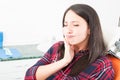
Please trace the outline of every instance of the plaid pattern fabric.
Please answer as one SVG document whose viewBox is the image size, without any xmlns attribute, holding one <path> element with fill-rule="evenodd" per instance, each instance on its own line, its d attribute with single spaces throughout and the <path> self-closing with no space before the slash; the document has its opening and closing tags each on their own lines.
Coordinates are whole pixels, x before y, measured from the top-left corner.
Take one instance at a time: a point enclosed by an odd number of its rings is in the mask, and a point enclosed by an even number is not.
<svg viewBox="0 0 120 80">
<path fill-rule="evenodd" d="M 62 70 L 59 71 L 52 75 L 48 78 L 45 80 L 113 80 L 114 76 L 114 72 L 111 61 L 105 56 L 99 58 L 93 63 L 89 65 L 86 69 L 81 72 L 76 76 L 71 77 L 71 76 L 68 75 L 71 70 L 71 66 L 74 66 L 74 64 L 77 60 L 79 58 L 87 54 L 89 54 L 88 51 L 79 51 L 79 53 L 77 53 L 77 57 L 76 55 L 72 63 L 71 62 L 64 71 Z M 57 42 L 59 43 L 55 43 L 45 54 L 42 59 L 39 60 L 36 64 L 31 67 L 26 71 L 25 80 L 36 80 L 35 74 L 37 69 L 40 65 L 44 65 L 52 63 L 55 61 L 57 61 L 58 53 L 57 54 L 58 46 L 59 48 L 60 44 L 63 44 L 63 42 Z"/>
</svg>

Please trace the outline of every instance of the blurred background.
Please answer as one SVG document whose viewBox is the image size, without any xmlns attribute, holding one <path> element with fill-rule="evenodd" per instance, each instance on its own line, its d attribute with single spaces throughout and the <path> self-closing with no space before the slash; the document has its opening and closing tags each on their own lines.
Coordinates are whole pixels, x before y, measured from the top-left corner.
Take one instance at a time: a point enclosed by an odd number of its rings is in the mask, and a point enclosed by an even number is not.
<svg viewBox="0 0 120 80">
<path fill-rule="evenodd" d="M 13 45 L 33 44 L 40 44 L 47 41 L 52 41 L 53 39 L 57 41 L 62 39 L 62 33 L 61 29 L 62 25 L 62 17 L 65 10 L 69 5 L 76 3 L 83 3 L 91 5 L 96 10 L 99 15 L 101 22 L 103 31 L 104 33 L 105 39 L 108 43 L 111 40 L 115 33 L 115 29 L 116 30 L 118 26 L 118 22 L 120 15 L 120 1 L 118 0 L 77 0 L 51 0 L 53 1 L 45 0 L 0 0 L 0 31 L 4 32 L 4 39 L 3 43 L 4 46 Z"/>
<path fill-rule="evenodd" d="M 99 16 L 101 23 L 105 40 L 105 42 L 109 45 L 116 35 L 120 34 L 120 0 L 0 0 L 0 61 L 0 79 L 5 80 L 24 80 L 24 76 L 27 69 L 39 60 L 40 56 L 42 56 L 44 52 L 46 52 L 51 45 L 56 42 L 63 39 L 62 30 L 62 19 L 64 11 L 71 5 L 76 3 L 80 3 L 87 4 L 93 7 L 97 12 Z"/>
</svg>

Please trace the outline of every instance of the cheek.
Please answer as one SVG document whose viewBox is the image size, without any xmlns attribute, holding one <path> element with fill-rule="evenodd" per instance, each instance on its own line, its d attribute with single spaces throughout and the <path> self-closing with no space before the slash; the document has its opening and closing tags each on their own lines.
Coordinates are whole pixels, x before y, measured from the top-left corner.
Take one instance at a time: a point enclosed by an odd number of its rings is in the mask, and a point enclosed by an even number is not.
<svg viewBox="0 0 120 80">
<path fill-rule="evenodd" d="M 86 30 L 82 30 L 80 31 L 76 31 L 76 33 L 75 34 L 79 36 L 77 37 L 83 39 L 87 37 L 88 34 Z"/>
</svg>

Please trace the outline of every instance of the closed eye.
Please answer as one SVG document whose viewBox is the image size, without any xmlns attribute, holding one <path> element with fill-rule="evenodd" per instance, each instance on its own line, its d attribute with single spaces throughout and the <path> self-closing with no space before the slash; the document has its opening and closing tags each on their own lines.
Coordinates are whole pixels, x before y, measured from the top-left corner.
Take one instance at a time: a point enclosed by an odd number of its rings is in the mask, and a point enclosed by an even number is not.
<svg viewBox="0 0 120 80">
<path fill-rule="evenodd" d="M 73 26 L 77 27 L 80 25 L 77 24 Z"/>
</svg>

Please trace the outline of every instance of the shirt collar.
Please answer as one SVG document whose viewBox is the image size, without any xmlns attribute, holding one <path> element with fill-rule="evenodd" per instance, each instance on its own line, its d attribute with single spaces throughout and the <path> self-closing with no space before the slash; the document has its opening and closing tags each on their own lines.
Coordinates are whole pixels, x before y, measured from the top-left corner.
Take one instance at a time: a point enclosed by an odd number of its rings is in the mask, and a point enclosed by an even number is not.
<svg viewBox="0 0 120 80">
<path fill-rule="evenodd" d="M 89 50 L 82 50 L 78 51 L 75 55 L 76 57 L 79 56 L 83 56 L 88 54 L 89 52 Z"/>
</svg>

